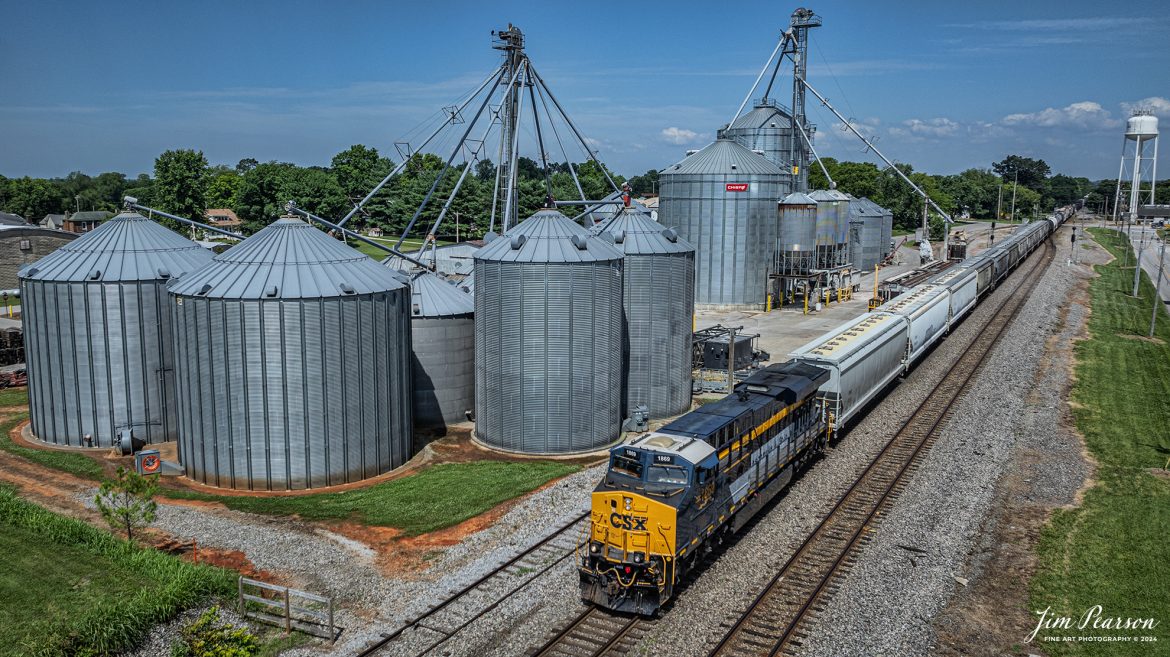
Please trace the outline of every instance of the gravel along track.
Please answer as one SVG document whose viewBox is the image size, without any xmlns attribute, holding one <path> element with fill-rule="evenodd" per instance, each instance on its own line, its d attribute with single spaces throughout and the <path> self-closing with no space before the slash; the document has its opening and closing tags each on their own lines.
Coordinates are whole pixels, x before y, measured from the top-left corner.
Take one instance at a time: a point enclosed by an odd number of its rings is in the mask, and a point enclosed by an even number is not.
<svg viewBox="0 0 1170 657">
<path fill-rule="evenodd" d="M 1064 367 L 1054 377 L 1044 358 L 1049 336 L 1063 330 L 1063 309 L 1077 280 L 1087 275 L 1087 267 L 1067 267 L 1067 228 L 1054 238 L 1059 250 L 1031 300 L 1008 328 L 902 497 L 885 520 L 806 641 L 804 655 L 928 655 L 937 653 L 938 644 L 931 621 L 956 591 L 978 575 L 977 560 L 984 521 L 994 510 L 997 483 L 1008 469 L 1018 449 L 1028 446 L 1063 450 L 1068 456 L 1056 470 L 1037 474 L 1052 499 L 1070 500 L 1087 473 L 1075 441 L 1053 440 L 1060 432 Z M 1024 601 L 1003 601 L 1004 608 Z"/>
</svg>

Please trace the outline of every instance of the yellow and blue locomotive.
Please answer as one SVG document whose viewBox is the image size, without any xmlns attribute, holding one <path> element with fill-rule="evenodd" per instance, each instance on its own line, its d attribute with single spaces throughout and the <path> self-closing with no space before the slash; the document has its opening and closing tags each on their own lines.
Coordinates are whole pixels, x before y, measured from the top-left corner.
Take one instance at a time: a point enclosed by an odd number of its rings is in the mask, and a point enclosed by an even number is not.
<svg viewBox="0 0 1170 657">
<path fill-rule="evenodd" d="M 653 615 L 673 596 L 675 587 L 713 545 L 735 532 L 790 482 L 797 469 L 824 449 L 827 433 L 817 389 L 831 376 L 828 369 L 791 361 L 766 367 L 738 385 L 726 398 L 703 406 L 650 433 L 611 449 L 608 471 L 592 495 L 591 527 L 586 542 L 581 546 L 580 577 L 582 600 L 616 611 Z"/>
</svg>

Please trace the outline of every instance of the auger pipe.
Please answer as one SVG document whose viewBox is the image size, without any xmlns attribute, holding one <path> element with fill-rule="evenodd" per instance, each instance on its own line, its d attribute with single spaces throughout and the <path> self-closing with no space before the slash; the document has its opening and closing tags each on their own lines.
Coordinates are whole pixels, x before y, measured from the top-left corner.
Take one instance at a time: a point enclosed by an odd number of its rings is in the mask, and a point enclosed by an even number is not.
<svg viewBox="0 0 1170 657">
<path fill-rule="evenodd" d="M 134 197 L 126 196 L 123 200 L 125 208 L 139 210 L 151 214 L 155 214 L 188 225 L 213 232 L 239 240 L 243 239 L 240 235 L 212 226 L 196 221 L 178 216 L 139 204 Z"/>
<path fill-rule="evenodd" d="M 295 202 L 290 200 L 286 203 L 285 207 L 288 212 L 298 215 L 308 220 L 314 221 L 327 227 L 338 231 L 348 237 L 372 246 L 388 253 L 402 258 L 424 268 L 430 269 L 425 263 L 408 256 L 396 249 L 369 239 L 353 231 L 331 222 L 296 206 Z"/>
<path fill-rule="evenodd" d="M 620 194 L 621 190 L 609 175 L 608 171 L 597 158 L 582 134 L 577 128 L 571 119 L 560 104 L 551 90 L 535 68 L 530 66 L 531 71 L 558 111 L 572 131 L 590 158 L 598 167 L 614 191 Z"/>
<path fill-rule="evenodd" d="M 729 126 L 737 120 L 758 86 L 764 75 L 770 67 L 777 54 L 786 42 L 789 36 L 786 31 L 776 46 L 745 97 L 741 103 L 732 119 L 728 124 Z M 776 68 L 779 69 L 779 61 Z"/>
<path fill-rule="evenodd" d="M 406 157 L 402 162 L 395 166 L 389 174 L 381 181 L 352 209 L 338 222 L 337 226 L 343 226 L 350 219 L 384 187 L 394 176 L 399 174 L 410 161 L 410 157 Z M 473 99 L 477 97 L 490 82 L 498 76 L 502 66 L 491 73 L 487 78 L 456 111 L 460 112 L 468 106 Z M 453 118 L 448 118 L 413 152 L 418 153 L 452 122 Z"/>
<path fill-rule="evenodd" d="M 396 249 L 400 248 L 402 243 L 411 231 L 445 176 L 455 158 L 486 107 L 489 105 L 494 93 L 488 93 L 473 118 L 469 121 L 466 129 L 457 141 L 443 168 L 431 186 L 419 207 L 406 227 L 395 245 Z M 504 76 L 502 72 L 496 80 L 502 80 Z"/>
<path fill-rule="evenodd" d="M 860 139 L 893 170 L 939 214 L 947 224 L 953 224 L 954 220 L 933 201 L 926 192 L 917 185 L 887 158 L 822 96 L 805 80 L 801 80 L 802 84 L 852 132 Z"/>
</svg>

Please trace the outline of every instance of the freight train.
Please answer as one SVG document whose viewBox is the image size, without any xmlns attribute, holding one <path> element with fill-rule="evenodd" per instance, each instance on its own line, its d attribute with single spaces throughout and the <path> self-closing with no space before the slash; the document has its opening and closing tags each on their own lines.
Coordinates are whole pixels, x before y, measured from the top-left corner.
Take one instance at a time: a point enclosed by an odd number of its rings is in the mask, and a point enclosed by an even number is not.
<svg viewBox="0 0 1170 657">
<path fill-rule="evenodd" d="M 845 428 L 899 376 L 903 374 L 1075 211 L 1074 206 L 1065 206 L 1044 220 L 1021 226 L 1000 243 L 895 298 L 870 313 L 842 325 L 793 352 L 789 361 L 768 366 L 736 385 L 729 396 L 700 407 L 651 432 L 610 450 L 607 473 L 592 494 L 590 528 L 578 551 L 581 599 L 614 611 L 656 616 L 687 574 L 694 571 L 706 553 L 740 529 L 795 478 L 804 466 L 821 454 L 832 436 Z"/>
</svg>

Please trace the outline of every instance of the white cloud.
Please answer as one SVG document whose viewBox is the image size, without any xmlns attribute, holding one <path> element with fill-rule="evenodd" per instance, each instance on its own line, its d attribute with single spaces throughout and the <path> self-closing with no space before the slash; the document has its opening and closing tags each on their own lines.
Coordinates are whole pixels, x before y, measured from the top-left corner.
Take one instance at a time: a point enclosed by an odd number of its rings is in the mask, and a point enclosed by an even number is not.
<svg viewBox="0 0 1170 657">
<path fill-rule="evenodd" d="M 1135 111 L 1147 111 L 1161 117 L 1170 117 L 1170 100 L 1162 97 L 1155 96 L 1132 102 L 1122 102 L 1121 106 L 1127 113 L 1131 113 Z"/>
<path fill-rule="evenodd" d="M 683 145 L 693 143 L 697 140 L 700 134 L 692 130 L 675 127 L 669 127 L 662 130 L 660 134 L 663 140 L 669 143 L 677 145 Z"/>
<path fill-rule="evenodd" d="M 911 134 L 926 137 L 947 137 L 956 134 L 960 128 L 960 124 L 954 121 L 944 117 L 935 118 L 926 120 L 914 119 L 903 121 L 906 130 Z"/>
<path fill-rule="evenodd" d="M 1038 112 L 1009 114 L 1002 119 L 1002 123 L 1011 126 L 1032 126 L 1050 128 L 1068 127 L 1091 128 L 1116 128 L 1121 122 L 1111 116 L 1110 112 L 1094 101 L 1080 101 L 1061 108 L 1047 108 Z"/>
</svg>

